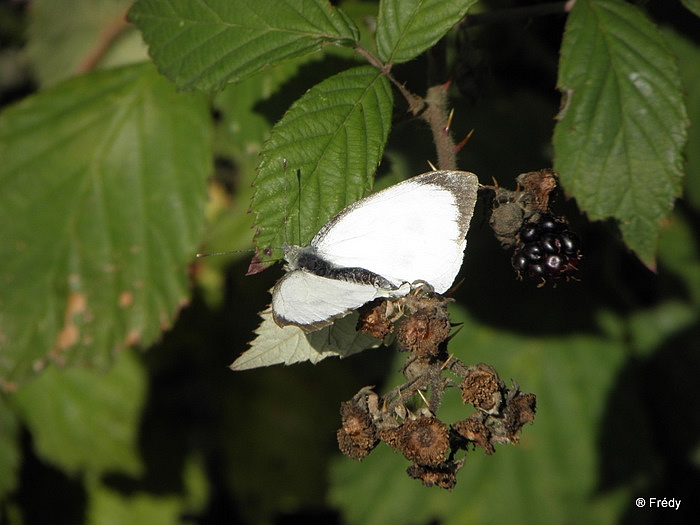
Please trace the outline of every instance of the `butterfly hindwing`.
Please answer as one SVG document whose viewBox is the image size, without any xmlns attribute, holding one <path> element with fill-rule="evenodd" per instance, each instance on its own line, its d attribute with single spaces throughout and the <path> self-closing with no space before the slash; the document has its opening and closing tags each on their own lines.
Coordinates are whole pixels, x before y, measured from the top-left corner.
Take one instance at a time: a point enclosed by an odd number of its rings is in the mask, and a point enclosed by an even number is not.
<svg viewBox="0 0 700 525">
<path fill-rule="evenodd" d="M 273 317 L 276 323 L 281 326 L 293 324 L 305 327 L 310 331 L 323 327 L 334 319 L 379 297 L 387 297 L 403 295 L 409 290 L 406 286 L 397 290 L 387 290 L 353 282 L 321 277 L 305 271 L 298 270 L 287 273 L 279 280 L 273 291 L 272 303 Z"/>
</svg>

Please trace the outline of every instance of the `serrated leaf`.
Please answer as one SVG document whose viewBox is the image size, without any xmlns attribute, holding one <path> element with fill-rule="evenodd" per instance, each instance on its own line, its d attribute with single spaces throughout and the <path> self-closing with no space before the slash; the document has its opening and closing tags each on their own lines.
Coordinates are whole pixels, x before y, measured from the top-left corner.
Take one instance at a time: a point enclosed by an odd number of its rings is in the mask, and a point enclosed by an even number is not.
<svg viewBox="0 0 700 525">
<path fill-rule="evenodd" d="M 34 0 L 32 4 L 32 9 L 28 11 L 29 21 L 26 52 L 31 62 L 33 72 L 43 87 L 47 86 L 89 69 L 107 66 L 112 67 L 147 60 L 147 52 L 140 35 L 136 29 L 127 25 L 124 17 L 131 0 L 96 1 L 92 0 L 73 0 L 67 10 L 65 0 Z"/>
<path fill-rule="evenodd" d="M 279 90 L 287 89 L 287 83 L 292 82 L 302 65 L 313 67 L 319 63 L 310 55 L 299 59 L 293 59 L 236 84 L 229 85 L 214 98 L 213 105 L 220 114 L 215 131 L 215 153 L 232 161 L 235 166 L 235 190 L 227 209 L 215 216 L 209 215 L 209 224 L 204 243 L 208 252 L 242 251 L 232 256 L 245 257 L 243 250 L 250 252 L 252 246 L 254 215 L 248 212 L 254 192 L 253 184 L 263 145 L 269 134 L 273 123 L 263 110 Z M 204 259 L 208 265 L 223 267 L 229 265 L 229 257 Z M 210 198 L 210 206 L 217 199 Z"/>
<path fill-rule="evenodd" d="M 188 296 L 187 265 L 195 252 L 203 226 L 205 183 L 211 164 L 208 110 L 203 98 L 180 94 L 148 64 L 92 74 L 72 80 L 24 101 L 0 115 L 0 223 L 0 282 L 3 292 L 0 298 L 0 380 L 18 382 L 37 372 L 50 360 L 60 365 L 83 361 L 99 367 L 107 366 L 116 350 L 133 343 L 149 344 L 167 327 Z"/>
<path fill-rule="evenodd" d="M 678 32 L 668 26 L 663 28 L 662 33 L 666 41 L 671 47 L 678 61 L 682 81 L 684 89 L 686 107 L 692 123 L 700 122 L 700 91 L 695 88 L 700 82 L 700 68 L 696 67 L 700 60 L 700 46 L 690 38 Z M 689 130 L 685 152 L 686 166 L 686 177 L 684 181 L 684 199 L 696 209 L 700 209 L 700 128 L 696 125 L 692 125 Z"/>
<path fill-rule="evenodd" d="M 85 469 L 98 473 L 106 470 L 113 470 L 136 476 L 140 474 L 142 467 L 137 448 L 137 441 L 141 412 L 146 392 L 146 373 L 133 351 L 124 351 L 107 374 L 84 368 L 60 369 L 51 367 L 41 376 L 18 390 L 13 402 L 32 435 L 37 455 L 71 474 Z"/>
<path fill-rule="evenodd" d="M 634 6 L 617 0 L 577 1 L 569 17 L 561 54 L 559 88 L 569 94 L 568 105 L 562 112 L 554 134 L 556 151 L 555 166 L 565 187 L 592 219 L 617 218 L 625 242 L 648 266 L 653 266 L 661 221 L 669 214 L 675 198 L 680 195 L 683 166 L 681 153 L 686 140 L 688 123 L 678 69 L 673 55 L 651 22 Z"/>
<path fill-rule="evenodd" d="M 318 84 L 292 105 L 283 118 L 275 125 L 262 153 L 263 157 L 255 183 L 256 189 L 252 207 L 257 216 L 258 233 L 256 239 L 258 247 L 279 249 L 284 242 L 307 243 L 327 220 L 345 206 L 359 199 L 371 188 L 373 175 L 380 161 L 390 128 L 393 100 L 390 86 L 386 78 L 373 67 L 363 66 L 344 71 Z"/>
<path fill-rule="evenodd" d="M 377 347 L 381 342 L 370 336 L 357 332 L 355 328 L 360 314 L 353 312 L 318 331 L 306 333 L 300 328 L 292 325 L 280 327 L 273 321 L 271 310 L 268 309 L 260 314 L 263 320 L 261 324 L 255 332 L 256 337 L 250 344 L 250 348 L 234 361 L 230 368 L 237 371 L 279 364 L 289 365 L 300 362 L 308 361 L 314 364 L 328 357 L 335 356 L 343 358 L 367 349 Z"/>
<path fill-rule="evenodd" d="M 275 0 L 209 0 L 205 2 L 193 2 L 189 0 L 138 0 L 129 12 L 129 18 L 142 31 L 152 57 L 159 69 L 182 89 L 195 88 L 208 91 L 222 88 L 226 83 L 239 81 L 267 66 L 321 49 L 324 44 L 333 43 L 352 47 L 359 38 L 358 29 L 339 9 L 332 7 L 327 0 L 303 0 L 294 2 Z"/>
<path fill-rule="evenodd" d="M 469 8 L 475 4 L 477 0 L 465 0 L 454 2 L 446 2 L 442 0 L 383 0 L 380 4 L 376 36 L 378 57 L 386 64 L 405 62 L 414 58 L 434 45 L 450 29 L 465 16 Z"/>
<path fill-rule="evenodd" d="M 384 525 L 438 521 L 446 525 L 460 525 L 466 523 L 519 523 L 558 524 L 571 522 L 588 523 L 615 523 L 615 511 L 630 500 L 596 495 L 598 427 L 616 371 L 626 356 L 625 348 L 615 342 L 585 335 L 555 338 L 528 337 L 494 331 L 492 327 L 478 324 L 456 308 L 451 308 L 452 322 L 464 322 L 460 331 L 450 340 L 448 351 L 468 363 L 486 362 L 495 366 L 504 381 L 516 380 L 522 391 L 535 393 L 537 397 L 537 412 L 534 422 L 523 427 L 518 446 L 500 445 L 493 456 L 486 456 L 481 449 L 466 451 L 466 464 L 457 474 L 457 486 L 451 491 L 427 489 L 418 481 L 407 477 L 405 470 L 409 462 L 382 442 L 361 464 L 344 457 L 337 460 L 332 471 L 331 502 L 340 508 L 348 524 Z M 458 395 L 444 395 L 438 416 L 443 422 L 452 423 L 468 416 L 469 412 Z M 387 380 L 388 385 L 401 384 L 401 378 Z M 397 360 L 393 368 L 398 370 L 401 366 Z"/>
</svg>

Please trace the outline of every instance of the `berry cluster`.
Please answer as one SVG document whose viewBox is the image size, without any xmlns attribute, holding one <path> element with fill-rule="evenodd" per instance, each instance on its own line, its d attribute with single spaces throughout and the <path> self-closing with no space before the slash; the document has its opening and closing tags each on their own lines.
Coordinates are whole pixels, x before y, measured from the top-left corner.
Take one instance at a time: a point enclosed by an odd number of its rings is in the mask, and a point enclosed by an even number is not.
<svg viewBox="0 0 700 525">
<path fill-rule="evenodd" d="M 544 282 L 570 278 L 577 272 L 581 258 L 580 241 L 576 235 L 568 229 L 568 223 L 563 219 L 554 217 L 548 214 L 540 214 L 537 221 L 524 223 L 518 234 L 518 243 L 511 262 L 521 278 L 526 277 Z"/>
</svg>

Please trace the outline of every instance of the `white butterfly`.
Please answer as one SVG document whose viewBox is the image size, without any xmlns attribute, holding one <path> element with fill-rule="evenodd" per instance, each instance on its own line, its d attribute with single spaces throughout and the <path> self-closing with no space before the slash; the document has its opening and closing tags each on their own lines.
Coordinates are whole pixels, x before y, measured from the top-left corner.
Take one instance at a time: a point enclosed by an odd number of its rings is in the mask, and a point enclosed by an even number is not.
<svg viewBox="0 0 700 525">
<path fill-rule="evenodd" d="M 345 208 L 331 219 L 315 236 L 308 247 L 284 245 L 287 274 L 278 281 L 273 290 L 272 307 L 274 321 L 280 326 L 296 325 L 308 332 L 318 329 L 374 299 L 382 297 L 399 297 L 407 294 L 415 281 L 428 282 L 438 294 L 449 289 L 461 267 L 467 234 L 477 196 L 478 180 L 475 174 L 459 171 L 433 171 L 409 179 L 364 198 Z"/>
</svg>

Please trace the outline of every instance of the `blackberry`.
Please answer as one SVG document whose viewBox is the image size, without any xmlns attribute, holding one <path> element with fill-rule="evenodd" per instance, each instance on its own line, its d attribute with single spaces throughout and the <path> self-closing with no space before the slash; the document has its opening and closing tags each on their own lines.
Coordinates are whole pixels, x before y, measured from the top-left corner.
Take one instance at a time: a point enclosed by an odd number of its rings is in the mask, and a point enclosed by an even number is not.
<svg viewBox="0 0 700 525">
<path fill-rule="evenodd" d="M 536 221 L 527 223 L 522 226 L 518 234 L 518 243 L 512 258 L 512 264 L 521 279 L 525 277 L 542 282 L 569 279 L 578 271 L 579 263 L 582 257 L 579 240 L 575 233 L 571 232 L 566 221 L 548 214 L 541 214 Z"/>
<path fill-rule="evenodd" d="M 539 229 L 537 223 L 526 223 L 520 230 L 519 238 L 521 243 L 529 243 L 537 240 L 539 233 Z"/>
</svg>

